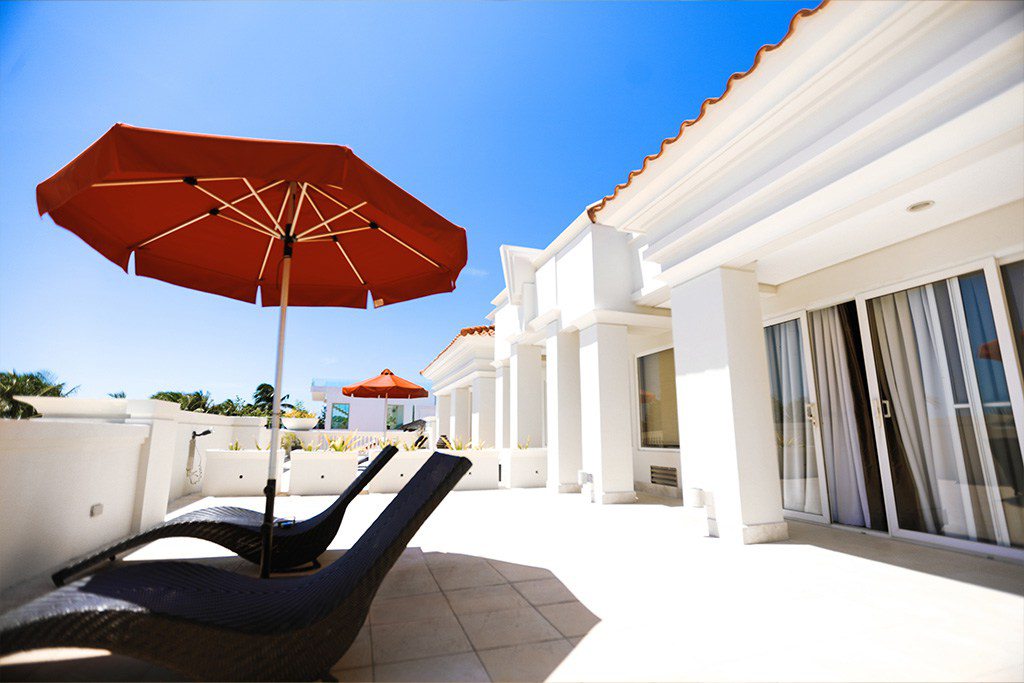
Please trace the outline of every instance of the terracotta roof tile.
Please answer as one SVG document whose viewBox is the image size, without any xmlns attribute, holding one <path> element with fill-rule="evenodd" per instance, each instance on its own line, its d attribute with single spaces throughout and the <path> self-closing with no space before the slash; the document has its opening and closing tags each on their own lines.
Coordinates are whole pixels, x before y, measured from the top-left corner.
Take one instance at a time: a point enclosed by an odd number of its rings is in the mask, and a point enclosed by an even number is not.
<svg viewBox="0 0 1024 683">
<path fill-rule="evenodd" d="M 495 328 L 492 324 L 488 326 L 474 326 L 462 328 L 459 332 L 445 348 L 440 351 L 428 365 L 422 370 L 420 374 L 424 372 L 457 342 L 462 337 L 479 335 L 488 336 L 494 336 Z"/>
<path fill-rule="evenodd" d="M 702 119 L 710 106 L 724 99 L 730 92 L 735 82 L 747 77 L 759 66 L 764 55 L 779 48 L 792 36 L 797 25 L 801 19 L 812 16 L 826 6 L 832 0 L 824 0 L 815 8 L 801 10 L 795 14 L 790 23 L 787 33 L 779 42 L 762 46 L 757 52 L 752 65 L 747 71 L 740 73 L 734 73 L 728 80 L 724 91 L 720 96 L 706 99 L 701 106 L 699 114 L 696 118 L 684 121 L 680 126 L 679 131 L 675 136 L 663 139 L 658 152 L 645 157 L 640 168 L 630 172 L 626 181 L 617 185 L 612 194 L 606 196 L 588 208 L 587 212 L 591 222 L 596 223 L 596 214 L 600 211 L 624 189 L 630 185 L 634 179 L 646 170 L 650 162 L 662 156 L 668 145 L 675 143 L 681 138 L 685 129 L 695 124 Z"/>
</svg>

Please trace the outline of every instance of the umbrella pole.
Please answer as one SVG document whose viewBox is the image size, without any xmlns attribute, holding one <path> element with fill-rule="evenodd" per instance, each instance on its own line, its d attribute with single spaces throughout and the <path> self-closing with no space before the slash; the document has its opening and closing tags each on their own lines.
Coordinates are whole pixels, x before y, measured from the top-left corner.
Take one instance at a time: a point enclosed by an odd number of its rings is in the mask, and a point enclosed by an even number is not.
<svg viewBox="0 0 1024 683">
<path fill-rule="evenodd" d="M 386 445 L 387 440 L 388 410 L 388 397 L 385 392 L 384 401 L 384 417 L 383 440 Z"/>
<path fill-rule="evenodd" d="M 292 253 L 291 241 L 285 240 L 281 285 L 278 341 L 275 374 L 275 389 L 272 413 L 270 453 L 267 484 L 264 490 L 266 498 L 264 518 L 261 527 L 261 541 L 260 578 L 269 578 L 271 567 L 277 470 L 281 413 L 281 400 L 286 320 Z"/>
</svg>

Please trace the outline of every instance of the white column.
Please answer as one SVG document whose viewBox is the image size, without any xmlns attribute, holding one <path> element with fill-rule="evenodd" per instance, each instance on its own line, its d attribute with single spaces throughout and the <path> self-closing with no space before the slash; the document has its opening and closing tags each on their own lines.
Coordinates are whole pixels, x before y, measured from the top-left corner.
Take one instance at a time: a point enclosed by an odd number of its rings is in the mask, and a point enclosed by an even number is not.
<svg viewBox="0 0 1024 683">
<path fill-rule="evenodd" d="M 579 492 L 578 471 L 582 469 L 580 379 L 580 345 L 578 331 L 559 331 L 554 323 L 546 340 L 547 440 L 548 476 L 547 486 L 549 490 L 560 493 Z"/>
<path fill-rule="evenodd" d="M 510 389 L 509 360 L 495 361 L 495 423 L 496 445 L 498 449 L 510 448 L 509 431 L 510 426 L 509 409 L 510 404 L 509 393 Z"/>
<path fill-rule="evenodd" d="M 449 439 L 458 440 L 464 443 L 468 443 L 471 437 L 470 426 L 470 387 L 461 387 L 452 390 Z"/>
<path fill-rule="evenodd" d="M 451 395 L 448 393 L 442 395 L 440 394 L 436 395 L 436 420 L 438 436 L 446 436 L 450 439 L 452 438 L 450 433 Z"/>
<path fill-rule="evenodd" d="M 594 476 L 594 501 L 602 503 L 634 503 L 631 430 L 631 401 L 629 376 L 631 364 L 627 327 L 619 325 L 596 323 L 580 331 L 579 336 L 582 454 L 583 470 Z"/>
<path fill-rule="evenodd" d="M 471 390 L 471 439 L 474 445 L 486 448 L 496 448 L 495 425 L 495 406 L 496 390 L 494 377 L 482 376 L 474 378 Z"/>
<path fill-rule="evenodd" d="M 132 533 L 148 529 L 164 521 L 167 511 L 172 476 L 185 476 L 184 472 L 173 472 L 174 453 L 177 446 L 178 419 L 180 412 L 178 406 L 155 400 L 128 400 L 126 423 L 150 425 L 149 437 L 142 450 L 138 478 L 139 485 L 132 516 L 131 529 Z"/>
<path fill-rule="evenodd" d="M 509 419 L 509 448 L 515 448 L 520 445 L 541 446 L 543 442 L 542 426 L 543 418 L 541 395 L 543 374 L 541 360 L 542 348 L 534 345 L 513 344 L 509 367 L 510 377 L 509 398 L 510 402 Z"/>
<path fill-rule="evenodd" d="M 783 518 L 775 436 L 770 409 L 768 374 L 757 279 L 753 273 L 730 269 L 719 269 L 672 288 L 671 301 L 679 421 L 682 487 L 691 505 L 702 500 L 708 508 L 709 533 L 748 544 L 786 539 L 789 531 Z"/>
</svg>

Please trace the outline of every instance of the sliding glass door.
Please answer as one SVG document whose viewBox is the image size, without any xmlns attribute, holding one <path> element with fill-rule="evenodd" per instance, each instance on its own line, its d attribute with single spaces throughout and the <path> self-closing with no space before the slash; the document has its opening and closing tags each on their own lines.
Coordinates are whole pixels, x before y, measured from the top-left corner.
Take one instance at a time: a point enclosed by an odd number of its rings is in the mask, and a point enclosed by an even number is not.
<svg viewBox="0 0 1024 683">
<path fill-rule="evenodd" d="M 809 355 L 806 332 L 806 318 L 798 317 L 766 326 L 764 330 L 768 363 L 772 408 L 774 420 L 784 509 L 797 516 L 827 521 L 827 506 L 823 504 L 825 497 L 824 482 L 820 475 L 822 468 L 820 441 L 817 432 L 817 412 L 814 389 L 805 360 Z"/>
<path fill-rule="evenodd" d="M 995 264 L 985 269 L 911 288 L 860 300 L 868 323 L 875 403 L 876 434 L 885 460 L 891 530 L 1024 549 L 1024 466 L 1021 459 L 1021 440 L 1011 398 L 1020 403 L 1021 379 L 1016 361 L 1006 364 L 1001 349 L 1010 344 L 1008 316 Z M 994 317 L 990 289 L 1000 294 Z M 1006 359 L 1014 358 L 1012 345 Z"/>
<path fill-rule="evenodd" d="M 833 523 L 884 531 L 888 528 L 872 420 L 867 373 L 864 362 L 856 302 L 849 302 L 807 313 L 812 360 L 818 401 L 818 426 L 820 434 L 830 516 Z"/>
</svg>

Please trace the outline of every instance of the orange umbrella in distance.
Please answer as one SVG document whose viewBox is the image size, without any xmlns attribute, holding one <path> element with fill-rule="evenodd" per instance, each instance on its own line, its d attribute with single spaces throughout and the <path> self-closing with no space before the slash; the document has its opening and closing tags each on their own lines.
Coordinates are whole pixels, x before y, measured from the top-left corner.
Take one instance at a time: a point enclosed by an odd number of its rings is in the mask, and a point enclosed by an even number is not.
<svg viewBox="0 0 1024 683">
<path fill-rule="evenodd" d="M 386 440 L 387 424 L 387 402 L 389 398 L 420 398 L 429 396 L 428 391 L 419 385 L 395 375 L 390 369 L 385 368 L 379 375 L 361 382 L 343 387 L 342 393 L 347 396 L 371 398 L 384 398 L 384 426 L 383 433 Z"/>
</svg>

